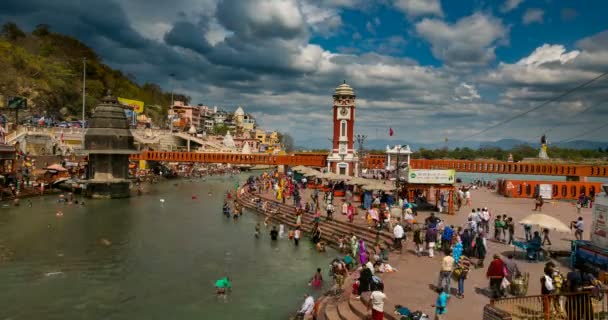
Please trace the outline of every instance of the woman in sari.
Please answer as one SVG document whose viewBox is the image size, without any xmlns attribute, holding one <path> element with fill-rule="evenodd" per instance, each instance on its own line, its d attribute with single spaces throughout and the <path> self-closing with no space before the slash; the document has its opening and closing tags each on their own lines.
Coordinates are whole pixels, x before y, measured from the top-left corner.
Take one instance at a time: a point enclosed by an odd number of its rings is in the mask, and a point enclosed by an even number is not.
<svg viewBox="0 0 608 320">
<path fill-rule="evenodd" d="M 354 219 L 354 212 L 355 210 L 353 205 L 351 204 L 353 203 L 349 203 L 347 207 L 347 218 L 350 223 L 352 223 Z"/>
<path fill-rule="evenodd" d="M 368 260 L 365 243 L 364 242 L 362 239 L 360 239 L 358 248 L 359 250 L 359 261 L 362 266 L 366 264 Z"/>
</svg>

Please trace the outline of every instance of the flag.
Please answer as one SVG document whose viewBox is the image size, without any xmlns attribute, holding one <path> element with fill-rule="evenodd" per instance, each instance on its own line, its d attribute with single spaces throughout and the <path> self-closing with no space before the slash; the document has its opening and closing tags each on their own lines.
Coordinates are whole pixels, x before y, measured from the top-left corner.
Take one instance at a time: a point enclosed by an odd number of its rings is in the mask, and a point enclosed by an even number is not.
<svg viewBox="0 0 608 320">
<path fill-rule="evenodd" d="M 392 128 L 389 128 L 389 136 L 393 136 L 394 132 Z"/>
</svg>

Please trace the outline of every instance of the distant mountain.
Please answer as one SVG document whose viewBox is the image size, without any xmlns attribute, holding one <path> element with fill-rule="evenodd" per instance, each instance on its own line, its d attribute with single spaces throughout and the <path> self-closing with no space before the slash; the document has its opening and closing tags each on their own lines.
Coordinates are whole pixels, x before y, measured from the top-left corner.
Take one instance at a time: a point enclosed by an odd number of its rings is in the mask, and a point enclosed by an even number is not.
<svg viewBox="0 0 608 320">
<path fill-rule="evenodd" d="M 534 142 L 515 139 L 503 139 L 495 141 L 448 141 L 447 145 L 450 149 L 467 147 L 473 149 L 478 149 L 481 147 L 497 147 L 506 150 L 512 149 L 517 146 L 526 145 L 536 148 L 540 147 L 539 142 Z M 372 149 L 379 150 L 385 150 L 387 145 L 392 146 L 398 144 L 409 145 L 413 151 L 423 148 L 428 149 L 438 149 L 446 147 L 446 143 L 421 143 L 395 139 L 370 139 L 365 141 L 364 148 L 368 150 Z M 563 143 L 552 143 L 549 140 L 549 146 L 581 150 L 583 149 L 594 150 L 600 148 L 604 149 L 608 148 L 608 142 L 581 140 L 576 140 Z M 330 149 L 330 143 L 327 139 L 319 138 L 311 138 L 309 139 L 297 139 L 296 144 L 302 148 L 315 149 Z"/>
</svg>

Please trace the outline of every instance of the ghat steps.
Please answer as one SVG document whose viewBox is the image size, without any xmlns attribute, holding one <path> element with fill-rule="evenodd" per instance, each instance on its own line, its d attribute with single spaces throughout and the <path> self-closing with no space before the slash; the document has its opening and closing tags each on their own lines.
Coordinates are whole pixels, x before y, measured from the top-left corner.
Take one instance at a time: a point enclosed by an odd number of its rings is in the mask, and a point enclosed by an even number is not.
<svg viewBox="0 0 608 320">
<path fill-rule="evenodd" d="M 338 296 L 326 296 L 321 299 L 318 311 L 317 319 L 322 320 L 352 320 L 369 319 L 370 313 L 362 301 L 351 297 L 351 291 L 353 279 L 350 275 L 345 282 L 343 294 Z M 275 201 L 259 195 L 246 192 L 238 196 L 237 202 L 244 207 L 253 210 L 270 218 L 273 223 L 282 223 L 289 228 L 295 228 L 296 215 L 294 206 Z M 337 247 L 338 243 L 338 238 L 353 233 L 359 238 L 364 240 L 367 244 L 374 244 L 376 237 L 376 230 L 345 222 L 333 220 L 328 221 L 323 217 L 319 224 L 322 231 L 322 239 L 330 245 Z M 312 214 L 305 212 L 302 216 L 302 223 L 301 227 L 304 232 L 310 232 L 312 228 L 314 218 Z M 256 202 L 257 198 L 272 204 L 272 210 L 276 209 L 276 213 L 271 213 L 271 209 L 263 210 L 258 210 Z M 392 244 L 392 235 L 385 231 L 381 231 L 379 237 L 381 242 L 388 244 Z M 390 310 L 385 310 L 385 314 L 384 319 L 393 320 L 398 320 L 390 312 Z"/>
</svg>

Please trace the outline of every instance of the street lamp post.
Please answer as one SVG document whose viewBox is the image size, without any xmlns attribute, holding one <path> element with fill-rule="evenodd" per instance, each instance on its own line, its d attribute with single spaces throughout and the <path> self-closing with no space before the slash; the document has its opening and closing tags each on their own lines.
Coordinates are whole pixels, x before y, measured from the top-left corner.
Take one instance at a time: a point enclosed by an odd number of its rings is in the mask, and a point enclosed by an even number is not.
<svg viewBox="0 0 608 320">
<path fill-rule="evenodd" d="M 396 168 L 396 187 L 395 198 L 398 198 L 400 185 L 400 176 L 399 172 L 400 166 L 400 151 L 402 147 L 403 146 L 400 145 L 396 146 L 397 153 Z"/>
<path fill-rule="evenodd" d="M 365 135 L 357 134 L 356 137 L 357 142 L 359 145 L 359 169 L 358 176 L 360 177 L 362 176 L 363 158 L 363 145 L 367 136 Z"/>
<path fill-rule="evenodd" d="M 173 80 L 175 76 L 176 75 L 172 73 L 171 72 L 169 81 L 170 81 L 171 96 L 171 100 L 170 111 L 172 111 L 174 106 L 174 89 Z M 171 117 L 169 118 L 170 124 L 170 131 L 173 132 L 173 117 L 174 117 L 173 113 L 171 113 Z"/>
<path fill-rule="evenodd" d="M 85 125 L 85 113 L 86 93 L 86 58 L 83 58 L 83 83 L 82 102 L 82 127 L 86 126 Z"/>
</svg>

